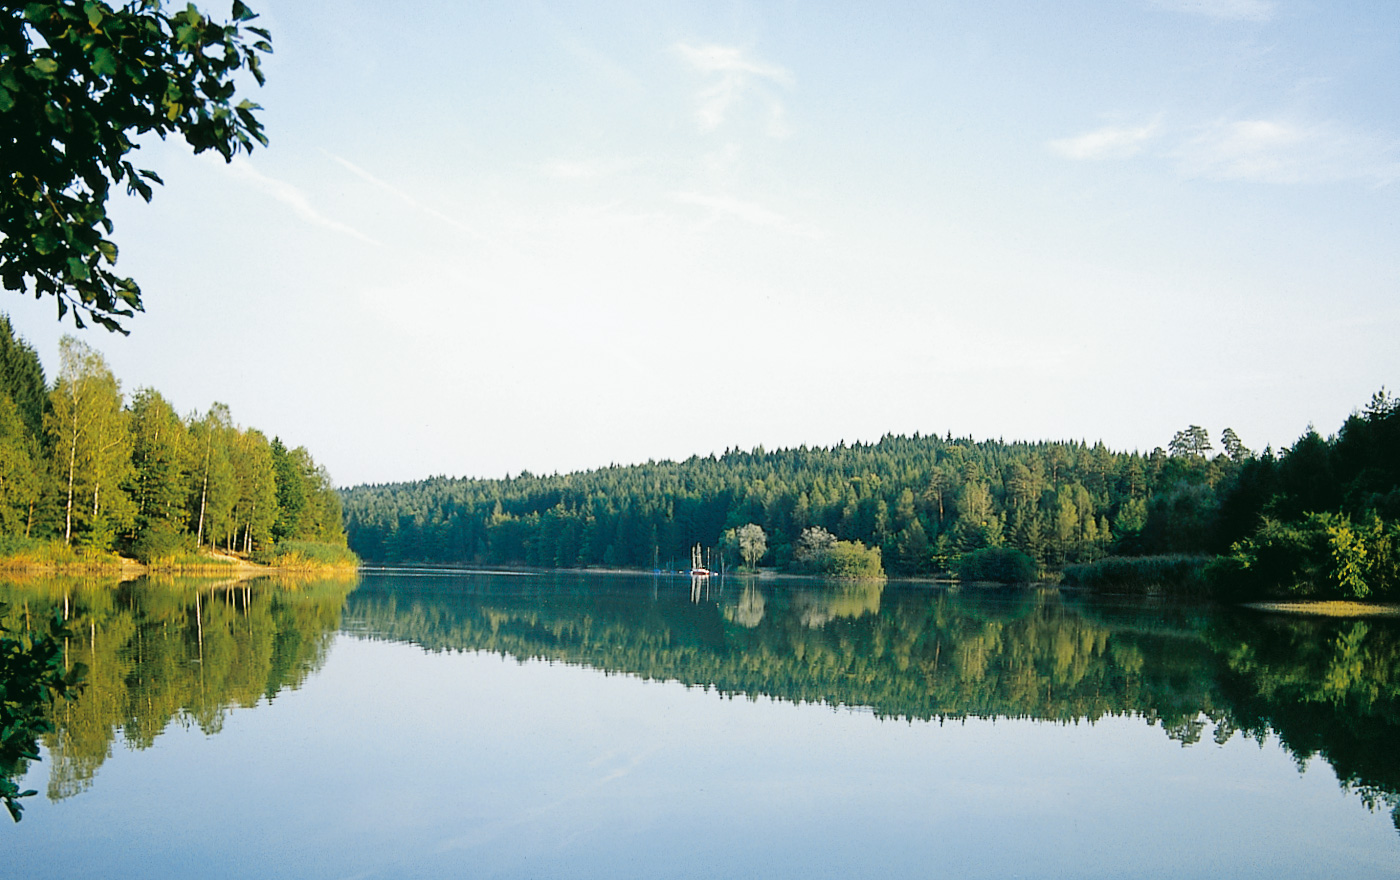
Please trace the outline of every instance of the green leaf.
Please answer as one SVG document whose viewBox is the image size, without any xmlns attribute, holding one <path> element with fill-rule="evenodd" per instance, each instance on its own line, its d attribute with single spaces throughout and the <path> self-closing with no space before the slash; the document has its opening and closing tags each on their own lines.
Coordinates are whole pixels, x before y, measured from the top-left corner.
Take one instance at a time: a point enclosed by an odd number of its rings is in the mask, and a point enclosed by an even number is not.
<svg viewBox="0 0 1400 880">
<path fill-rule="evenodd" d="M 92 69 L 94 73 L 103 76 L 114 76 L 118 71 L 117 59 L 112 51 L 104 47 L 100 47 L 94 50 Z"/>
<path fill-rule="evenodd" d="M 247 21 L 256 17 L 256 14 L 251 11 L 241 0 L 234 0 L 232 7 L 232 15 L 236 21 Z"/>
<path fill-rule="evenodd" d="M 104 12 L 101 5 L 90 0 L 84 4 L 84 10 L 86 14 L 89 25 L 96 31 L 104 17 Z"/>
<path fill-rule="evenodd" d="M 13 97 L 8 89 L 0 85 L 0 112 L 6 112 L 13 108 L 15 104 Z"/>
<path fill-rule="evenodd" d="M 33 241 L 35 249 L 40 255 L 47 255 L 54 252 L 58 247 L 60 243 L 58 238 L 48 231 L 42 231 L 33 235 Z"/>
<path fill-rule="evenodd" d="M 118 256 L 118 247 L 113 243 L 106 240 L 101 240 L 96 247 L 109 264 L 115 264 Z"/>
<path fill-rule="evenodd" d="M 40 74 L 35 78 L 50 78 L 58 71 L 58 64 L 56 60 L 46 57 L 41 57 L 35 59 L 30 66 L 31 70 L 37 70 Z"/>
<path fill-rule="evenodd" d="M 85 281 L 90 278 L 90 273 L 86 264 L 78 257 L 69 257 L 66 261 L 70 276 L 77 279 Z"/>
</svg>

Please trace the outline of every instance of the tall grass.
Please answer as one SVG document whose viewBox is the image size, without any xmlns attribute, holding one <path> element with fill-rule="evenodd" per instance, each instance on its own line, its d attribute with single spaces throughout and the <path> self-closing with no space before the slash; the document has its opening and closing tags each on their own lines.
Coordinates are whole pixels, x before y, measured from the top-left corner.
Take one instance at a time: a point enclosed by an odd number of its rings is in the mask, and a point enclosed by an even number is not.
<svg viewBox="0 0 1400 880">
<path fill-rule="evenodd" d="M 113 554 L 88 548 L 75 548 L 57 539 L 36 539 L 13 536 L 0 536 L 0 569 L 8 570 L 81 568 L 85 570 L 106 569 L 120 569 L 121 559 Z"/>
<path fill-rule="evenodd" d="M 270 557 L 264 556 L 256 561 L 281 569 L 302 570 L 332 568 L 355 568 L 361 563 L 358 557 L 346 547 L 316 542 L 286 540 L 278 542 Z"/>
<path fill-rule="evenodd" d="M 1070 565 L 1064 569 L 1062 583 L 1107 592 L 1164 593 L 1202 595 L 1210 592 L 1210 587 L 1204 575 L 1205 567 L 1212 557 L 1179 555 L 1160 555 L 1139 557 L 1110 557 L 1089 563 Z"/>
</svg>

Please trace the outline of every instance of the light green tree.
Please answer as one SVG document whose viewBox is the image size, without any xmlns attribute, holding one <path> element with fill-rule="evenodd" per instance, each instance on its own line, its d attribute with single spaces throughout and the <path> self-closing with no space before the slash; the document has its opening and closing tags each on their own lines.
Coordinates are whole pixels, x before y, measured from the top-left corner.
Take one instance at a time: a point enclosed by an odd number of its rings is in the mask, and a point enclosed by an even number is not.
<svg viewBox="0 0 1400 880">
<path fill-rule="evenodd" d="M 233 513 L 236 536 L 235 546 L 245 553 L 272 542 L 272 529 L 278 515 L 276 476 L 271 446 L 263 434 L 251 429 L 237 433 L 230 448 L 230 456 L 236 488 L 236 499 Z"/>
<path fill-rule="evenodd" d="M 44 418 L 63 515 L 64 542 L 71 544 L 77 534 L 82 536 L 85 543 L 105 549 L 119 529 L 129 524 L 134 509 L 122 488 L 130 465 L 129 436 L 119 383 L 99 353 L 69 335 L 60 340 L 60 372 L 49 398 L 51 408 Z"/>
<path fill-rule="evenodd" d="M 216 536 L 232 534 L 228 526 L 236 499 L 232 468 L 228 459 L 228 440 L 233 431 L 228 406 L 215 402 L 204 416 L 189 424 L 190 441 L 187 445 L 187 492 L 190 523 L 196 539 L 196 546 L 203 546 L 207 537 L 211 545 L 216 544 Z"/>
<path fill-rule="evenodd" d="M 747 567 L 752 568 L 756 567 L 758 562 L 767 552 L 767 537 L 760 525 L 749 523 L 736 529 L 736 536 L 740 555 Z"/>
</svg>

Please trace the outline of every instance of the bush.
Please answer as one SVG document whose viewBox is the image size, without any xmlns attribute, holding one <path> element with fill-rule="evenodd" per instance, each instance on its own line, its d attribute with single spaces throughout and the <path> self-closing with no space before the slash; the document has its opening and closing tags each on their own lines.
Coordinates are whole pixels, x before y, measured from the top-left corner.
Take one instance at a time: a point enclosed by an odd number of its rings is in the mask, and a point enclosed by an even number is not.
<svg viewBox="0 0 1400 880">
<path fill-rule="evenodd" d="M 1039 567 L 1034 559 L 1022 551 L 1005 547 L 991 547 L 977 550 L 964 554 L 955 561 L 954 567 L 959 579 L 963 581 L 982 581 L 1008 584 L 1034 582 L 1039 577 Z"/>
<path fill-rule="evenodd" d="M 143 530 L 131 546 L 131 553 L 141 564 L 150 565 L 168 563 L 191 552 L 190 542 L 182 531 L 167 523 L 160 523 Z"/>
<path fill-rule="evenodd" d="M 826 552 L 822 570 L 829 576 L 841 578 L 876 578 L 884 576 L 880 547 L 867 547 L 860 541 L 838 541 Z"/>
<path fill-rule="evenodd" d="M 1208 591 L 1209 587 L 1205 572 L 1209 564 L 1215 562 L 1208 557 L 1183 555 L 1158 555 L 1137 557 L 1110 557 L 1090 563 L 1066 566 L 1063 573 L 1063 584 L 1105 591 L 1144 592 L 1165 592 L 1185 594 L 1200 594 Z"/>
</svg>

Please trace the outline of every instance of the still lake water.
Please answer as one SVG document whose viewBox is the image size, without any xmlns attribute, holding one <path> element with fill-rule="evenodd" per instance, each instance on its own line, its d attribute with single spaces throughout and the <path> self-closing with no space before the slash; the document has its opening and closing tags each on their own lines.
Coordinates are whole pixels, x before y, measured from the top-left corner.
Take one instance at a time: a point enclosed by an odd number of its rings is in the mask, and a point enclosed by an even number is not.
<svg viewBox="0 0 1400 880">
<path fill-rule="evenodd" d="M 374 571 L 346 581 L 0 583 L 12 626 L 67 606 L 70 662 L 89 666 L 87 691 L 61 708 L 23 787 L 36 789 L 20 823 L 0 829 L 5 877 L 964 877 L 1398 877 L 1400 866 L 1400 627 L 1395 620 L 1301 620 L 1233 609 L 1100 598 L 1060 591 L 728 581 L 694 587 L 687 578 L 613 575 L 508 575 Z"/>
</svg>

